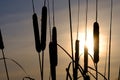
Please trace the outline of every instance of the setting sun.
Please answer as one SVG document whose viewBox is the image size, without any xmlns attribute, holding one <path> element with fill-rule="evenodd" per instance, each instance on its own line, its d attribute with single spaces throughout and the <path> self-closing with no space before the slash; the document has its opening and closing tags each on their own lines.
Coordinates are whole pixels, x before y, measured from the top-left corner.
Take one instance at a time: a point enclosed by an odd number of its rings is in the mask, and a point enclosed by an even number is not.
<svg viewBox="0 0 120 80">
<path fill-rule="evenodd" d="M 89 33 L 87 36 L 87 40 L 86 45 L 88 48 L 89 55 L 90 53 L 93 57 L 93 38 L 92 33 Z M 83 54 L 84 52 L 85 39 L 84 33 L 79 33 L 80 46 L 80 54 Z"/>
<path fill-rule="evenodd" d="M 87 45 L 88 49 L 89 55 L 90 53 L 92 57 L 93 55 L 93 49 L 94 45 L 93 42 L 94 44 L 93 39 L 93 32 L 92 31 L 88 31 L 87 38 L 86 47 Z M 99 54 L 102 55 L 104 55 L 102 54 L 106 52 L 106 48 L 107 42 L 105 35 L 101 34 L 100 33 L 100 37 L 99 50 L 100 51 Z M 85 40 L 85 36 L 84 32 L 79 32 L 79 38 L 78 38 L 80 41 L 79 46 L 80 44 L 80 55 L 83 54 L 84 54 L 84 50 Z"/>
</svg>

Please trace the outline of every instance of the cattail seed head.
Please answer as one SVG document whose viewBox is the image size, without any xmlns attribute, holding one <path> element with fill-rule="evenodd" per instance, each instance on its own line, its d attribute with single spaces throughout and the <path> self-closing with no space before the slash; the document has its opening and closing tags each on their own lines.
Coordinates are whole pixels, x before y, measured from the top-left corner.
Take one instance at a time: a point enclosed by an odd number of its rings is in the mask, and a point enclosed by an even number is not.
<svg viewBox="0 0 120 80">
<path fill-rule="evenodd" d="M 0 31 L 0 49 L 4 49 L 4 45 L 3 42 L 1 30 Z"/>
<path fill-rule="evenodd" d="M 35 44 L 37 52 L 39 52 L 40 54 L 41 48 L 40 42 L 39 33 L 38 23 L 37 14 L 35 12 L 32 17 L 33 21 L 33 26 L 35 39 Z"/>
<path fill-rule="evenodd" d="M 45 50 L 46 46 L 46 36 L 47 24 L 47 7 L 45 6 L 44 5 L 42 9 L 42 13 L 41 26 L 41 49 L 44 50 Z"/>
<path fill-rule="evenodd" d="M 94 43 L 94 62 L 97 63 L 99 62 L 99 25 L 96 21 L 94 24 L 93 31 Z"/>
</svg>

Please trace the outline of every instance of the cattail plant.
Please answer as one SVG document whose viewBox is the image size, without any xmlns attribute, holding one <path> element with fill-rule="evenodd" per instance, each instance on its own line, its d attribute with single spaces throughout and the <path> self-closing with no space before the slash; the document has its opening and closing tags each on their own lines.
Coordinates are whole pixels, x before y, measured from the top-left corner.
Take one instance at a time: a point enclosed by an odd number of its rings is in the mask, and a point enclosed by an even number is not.
<svg viewBox="0 0 120 80">
<path fill-rule="evenodd" d="M 37 52 L 40 53 L 41 49 L 40 41 L 39 34 L 39 30 L 38 21 L 37 14 L 35 12 L 34 1 L 32 0 L 33 13 L 32 17 L 33 23 L 34 34 L 35 40 L 35 44 Z"/>
<path fill-rule="evenodd" d="M 56 27 L 53 27 L 52 32 L 52 42 L 50 42 L 49 46 L 49 50 L 50 62 L 51 74 L 52 80 L 56 80 L 56 67 L 58 63 L 57 49 L 57 32 Z"/>
</svg>

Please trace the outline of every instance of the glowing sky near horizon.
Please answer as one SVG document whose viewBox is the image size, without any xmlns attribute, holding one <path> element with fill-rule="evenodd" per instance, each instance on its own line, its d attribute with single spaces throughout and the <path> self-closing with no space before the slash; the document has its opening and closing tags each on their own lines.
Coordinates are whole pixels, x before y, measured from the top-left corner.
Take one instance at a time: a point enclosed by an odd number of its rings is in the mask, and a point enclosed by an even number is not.
<svg viewBox="0 0 120 80">
<path fill-rule="evenodd" d="M 29 75 L 37 80 L 39 80 L 39 74 L 38 55 L 35 49 L 34 38 L 32 22 L 32 5 L 31 0 L 0 0 L 0 26 L 2 33 L 3 38 L 5 47 L 5 53 L 6 57 L 8 57 L 14 59 L 21 64 Z M 71 52 L 69 28 L 69 24 L 68 5 L 68 1 L 66 0 L 55 0 L 55 21 L 58 33 L 58 43 L 66 49 L 69 53 Z M 120 22 L 120 0 L 113 0 L 113 10 L 112 41 L 112 47 L 111 52 L 112 50 L 111 57 L 111 80 L 116 80 L 118 76 L 118 71 L 120 64 L 120 36 L 119 37 L 120 31 L 120 26 L 119 28 Z M 98 67 L 101 73 L 104 73 L 104 63 L 106 50 L 107 40 L 109 36 L 110 8 L 110 0 L 97 0 L 99 1 L 98 10 L 98 21 L 100 25 L 100 56 L 99 67 Z M 65 80 L 66 78 L 66 73 L 65 69 L 66 69 L 70 61 L 70 59 L 59 47 L 58 49 L 58 57 L 57 76 L 57 80 Z M 91 40 L 92 38 L 92 34 L 93 24 L 95 20 L 95 0 L 89 0 L 88 17 L 88 41 L 90 37 Z M 21 80 L 25 75 L 26 77 L 25 73 L 12 62 L 11 61 L 7 61 L 10 80 Z M 85 9 L 86 5 L 85 0 L 80 0 L 80 24 L 79 33 L 80 45 L 82 44 L 83 46 L 82 40 L 84 43 L 85 15 Z M 74 43 L 76 39 L 77 19 L 77 0 L 71 0 L 72 6 L 72 11 L 73 31 L 73 37 Z M 47 80 L 49 79 L 49 71 L 50 73 L 49 66 L 49 56 L 48 45 L 50 40 L 49 39 L 49 27 L 47 30 L 47 46 L 45 52 L 45 66 L 44 79 Z M 43 4 L 43 0 L 34 0 L 35 2 L 36 13 L 38 14 L 39 22 L 39 27 L 40 29 L 41 21 L 40 23 L 41 17 L 41 11 Z M 3 61 L 0 61 L 0 80 L 6 80 L 6 76 Z M 83 66 L 83 57 L 80 58 L 80 62 Z M 89 65 L 93 66 L 92 65 L 92 63 L 90 59 Z M 2 54 L 0 51 L 0 58 L 2 58 Z M 82 53 L 83 49 L 82 51 L 81 49 L 81 55 Z M 52 17 L 51 15 L 51 19 L 52 21 Z M 52 11 L 51 14 L 52 16 Z M 89 43 L 91 42 L 90 40 Z"/>
</svg>

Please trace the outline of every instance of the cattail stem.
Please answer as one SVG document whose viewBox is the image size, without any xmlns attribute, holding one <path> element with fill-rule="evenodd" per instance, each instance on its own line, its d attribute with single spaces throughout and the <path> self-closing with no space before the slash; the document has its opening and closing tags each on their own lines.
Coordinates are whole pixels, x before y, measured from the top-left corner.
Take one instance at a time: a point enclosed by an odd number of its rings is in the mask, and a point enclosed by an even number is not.
<svg viewBox="0 0 120 80">
<path fill-rule="evenodd" d="M 75 72 L 74 76 L 75 78 L 73 79 L 77 80 L 78 76 L 78 70 L 79 58 L 79 40 L 76 40 L 75 47 L 76 45 L 75 50 L 76 48 L 75 57 L 75 67 L 74 74 Z"/>
<path fill-rule="evenodd" d="M 41 74 L 42 80 L 44 80 L 44 51 L 42 51 L 42 69 L 41 73 L 43 74 Z"/>
<path fill-rule="evenodd" d="M 111 0 L 111 7 L 110 20 L 110 28 L 109 41 L 109 51 L 108 64 L 108 80 L 110 80 L 110 68 L 111 62 L 110 64 L 111 60 L 111 40 L 112 36 L 111 38 L 112 30 L 112 20 L 113 14 L 112 16 L 113 12 L 112 13 L 113 9 L 113 0 Z"/>
<path fill-rule="evenodd" d="M 9 80 L 9 76 L 7 66 L 5 58 L 5 55 L 3 49 L 2 50 L 2 51 L 4 62 L 6 72 L 7 78 L 7 80 Z"/>
<path fill-rule="evenodd" d="M 34 1 L 32 0 L 32 1 L 33 13 L 35 13 Z"/>
<path fill-rule="evenodd" d="M 41 65 L 41 60 L 40 53 L 38 53 L 39 61 L 39 66 L 40 70 L 39 68 L 40 72 L 40 77 L 42 73 L 41 70 L 42 70 Z M 41 79 L 42 80 L 42 76 Z"/>
<path fill-rule="evenodd" d="M 73 41 L 72 28 L 72 23 L 71 10 L 71 4 L 70 0 L 68 0 L 69 6 L 69 16 L 70 20 L 69 18 L 70 22 L 70 32 L 71 42 L 71 46 L 72 58 L 74 61 L 73 49 Z M 74 62 L 72 62 L 73 75 L 73 79 L 74 77 Z"/>
<path fill-rule="evenodd" d="M 98 80 L 98 67 L 96 62 L 96 80 Z"/>
</svg>

